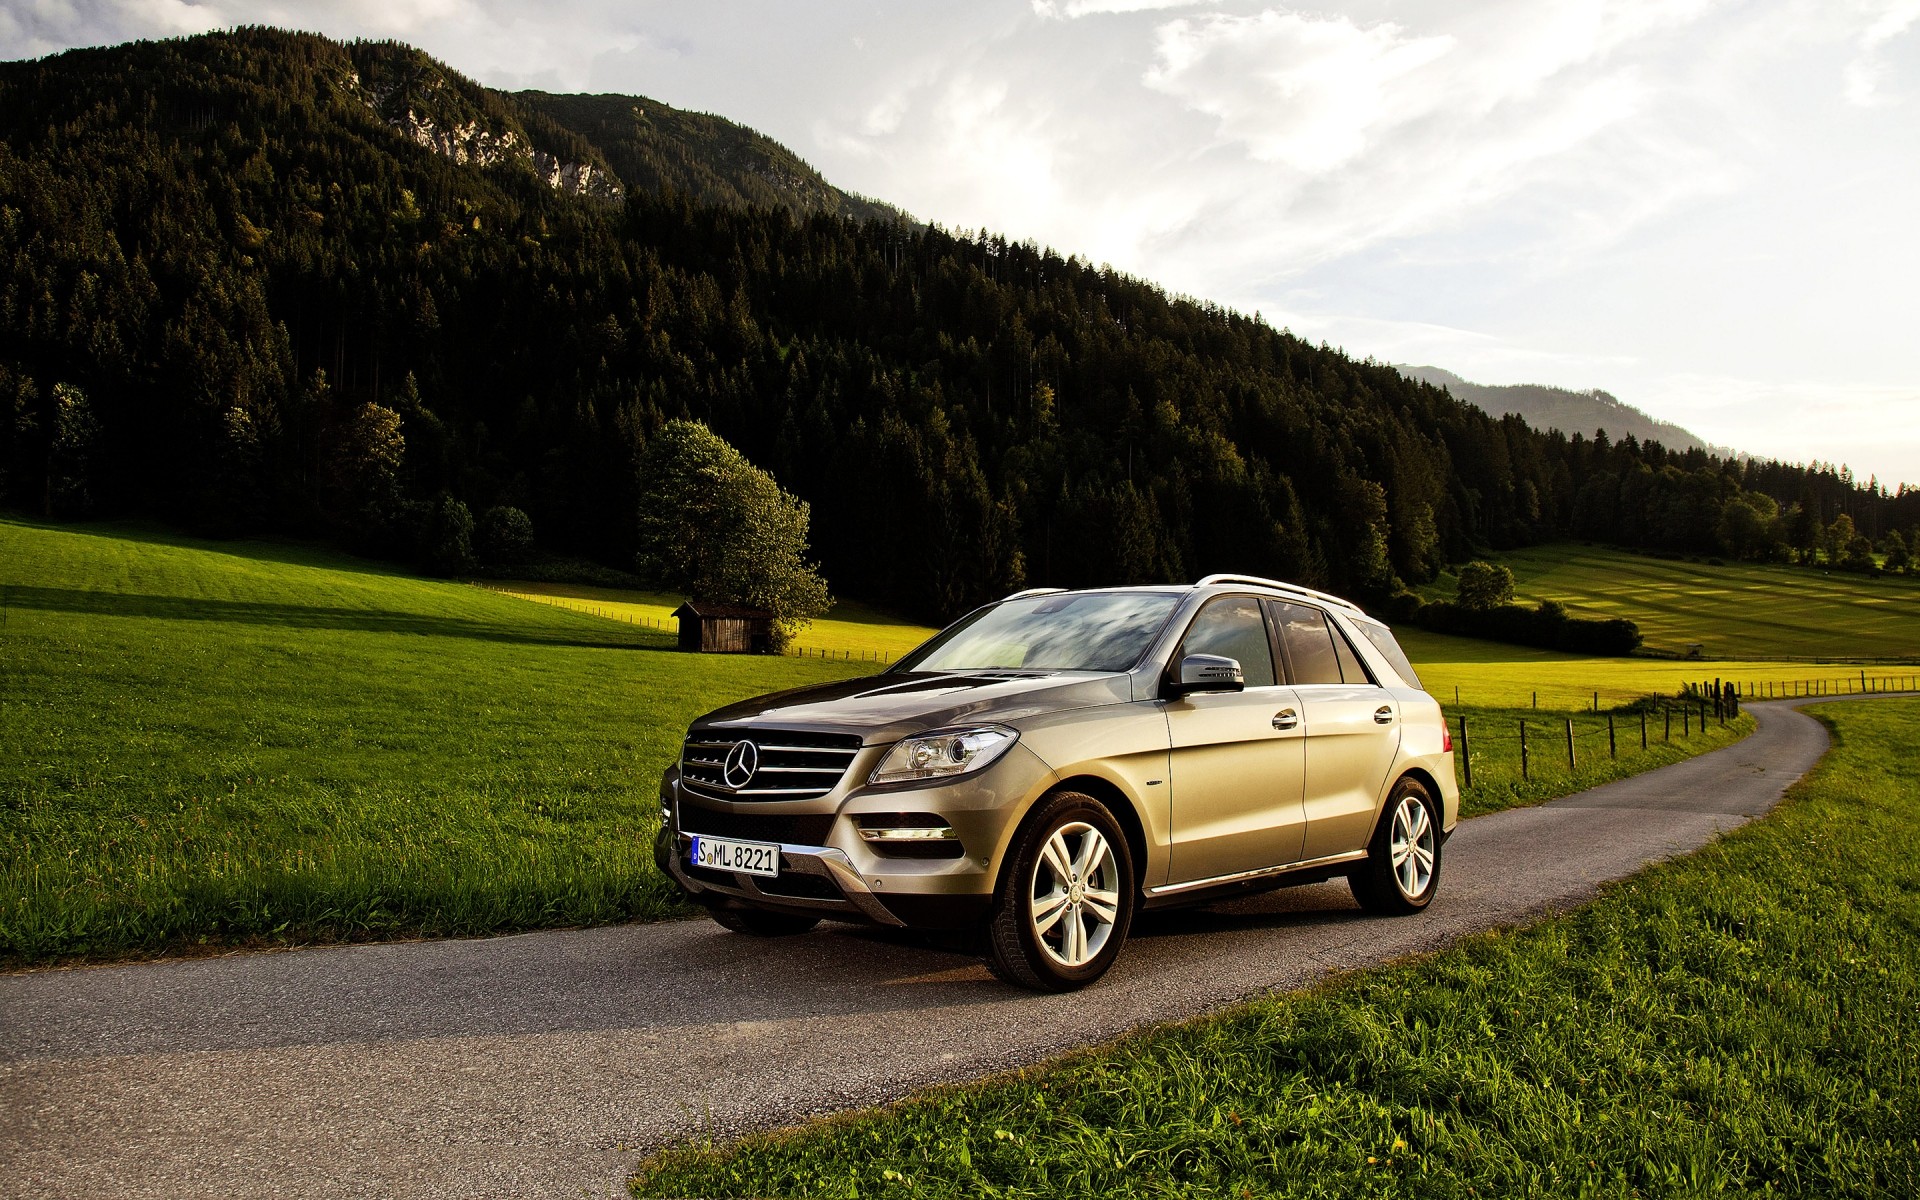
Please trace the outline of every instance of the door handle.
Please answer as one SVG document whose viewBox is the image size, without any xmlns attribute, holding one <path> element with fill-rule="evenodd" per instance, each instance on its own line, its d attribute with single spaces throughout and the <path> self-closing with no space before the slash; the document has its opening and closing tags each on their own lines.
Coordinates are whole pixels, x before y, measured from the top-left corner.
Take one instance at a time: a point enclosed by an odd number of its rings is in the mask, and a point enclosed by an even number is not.
<svg viewBox="0 0 1920 1200">
<path fill-rule="evenodd" d="M 1383 705 L 1376 709 L 1373 716 L 1375 723 L 1384 725 L 1392 723 L 1394 719 L 1393 709 L 1389 706 Z"/>
<path fill-rule="evenodd" d="M 1278 731 L 1285 731 L 1295 728 L 1299 721 L 1293 708 L 1286 708 L 1275 714 L 1272 720 L 1272 727 Z"/>
</svg>

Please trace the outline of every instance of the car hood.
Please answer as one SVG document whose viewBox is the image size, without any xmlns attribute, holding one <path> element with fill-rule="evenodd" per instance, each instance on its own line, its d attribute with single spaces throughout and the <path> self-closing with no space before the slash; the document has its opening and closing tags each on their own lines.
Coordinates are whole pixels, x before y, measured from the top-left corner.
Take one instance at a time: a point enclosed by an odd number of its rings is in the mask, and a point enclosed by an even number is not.
<svg viewBox="0 0 1920 1200">
<path fill-rule="evenodd" d="M 893 672 L 773 693 L 718 709 L 694 721 L 693 731 L 738 732 L 759 727 L 859 735 L 865 745 L 884 744 L 931 729 L 966 723 L 996 722 L 1017 725 L 1022 718 L 1042 713 L 1132 701 L 1129 675 L 1073 673 L 1024 674 L 1008 672 L 938 673 Z"/>
</svg>

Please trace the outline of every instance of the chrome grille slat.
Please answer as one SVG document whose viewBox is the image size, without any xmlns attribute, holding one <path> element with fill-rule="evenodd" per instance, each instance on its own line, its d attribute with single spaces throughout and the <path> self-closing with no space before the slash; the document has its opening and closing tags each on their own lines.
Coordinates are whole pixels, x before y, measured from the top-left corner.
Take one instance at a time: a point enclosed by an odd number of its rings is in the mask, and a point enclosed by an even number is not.
<svg viewBox="0 0 1920 1200">
<path fill-rule="evenodd" d="M 681 762 L 681 782 L 692 794 L 717 799 L 807 799 L 826 795 L 839 785 L 862 747 L 858 736 L 809 733 L 791 730 L 756 731 L 743 729 L 739 740 L 752 741 L 758 753 L 758 767 L 746 787 L 735 789 L 727 786 L 724 775 L 726 762 L 739 741 L 718 740 L 713 731 L 685 740 Z M 772 786 L 758 786 L 763 781 Z"/>
</svg>

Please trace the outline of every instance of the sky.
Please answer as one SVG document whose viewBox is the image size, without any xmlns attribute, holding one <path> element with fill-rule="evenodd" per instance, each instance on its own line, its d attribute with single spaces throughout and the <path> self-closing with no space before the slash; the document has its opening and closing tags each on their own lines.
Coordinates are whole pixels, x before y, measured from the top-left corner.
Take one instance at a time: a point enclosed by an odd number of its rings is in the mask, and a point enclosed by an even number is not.
<svg viewBox="0 0 1920 1200">
<path fill-rule="evenodd" d="M 1861 479 L 1920 481 L 1920 0 L 1381 0 L 1313 5 L 1162 0 L 892 0 L 882 3 L 601 0 L 0 0 L 0 59 L 253 23 L 410 41 L 491 87 L 633 93 L 742 122 L 787 144 L 834 182 L 951 229 L 983 228 L 1113 266 L 1379 361 L 1440 365 L 1472 381 L 1602 388 L 1713 443 L 1790 461 L 1847 462 Z"/>
</svg>

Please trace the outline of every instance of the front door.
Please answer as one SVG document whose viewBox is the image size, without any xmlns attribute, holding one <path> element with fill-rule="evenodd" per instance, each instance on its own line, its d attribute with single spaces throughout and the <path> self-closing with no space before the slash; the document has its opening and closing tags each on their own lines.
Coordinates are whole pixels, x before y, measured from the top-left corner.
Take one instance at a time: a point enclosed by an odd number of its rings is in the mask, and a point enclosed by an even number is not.
<svg viewBox="0 0 1920 1200">
<path fill-rule="evenodd" d="M 1300 858 L 1304 832 L 1303 787 L 1305 762 L 1300 703 L 1293 689 L 1278 683 L 1265 616 L 1257 598 L 1227 596 L 1211 601 L 1194 620 L 1173 660 L 1174 670 L 1187 654 L 1219 654 L 1239 661 L 1246 685 L 1242 692 L 1198 693 L 1167 702 L 1166 711 L 1171 739 L 1171 812 L 1172 844 L 1169 883 L 1183 883 L 1292 863 Z"/>
<path fill-rule="evenodd" d="M 1372 679 L 1338 627 L 1321 610 L 1305 605 L 1271 602 L 1285 646 L 1290 680 L 1297 689 L 1306 737 L 1304 806 L 1306 825 L 1303 858 L 1310 860 L 1364 849 L 1373 832 L 1380 796 L 1398 752 L 1401 730 L 1399 704 L 1392 694 Z"/>
</svg>

